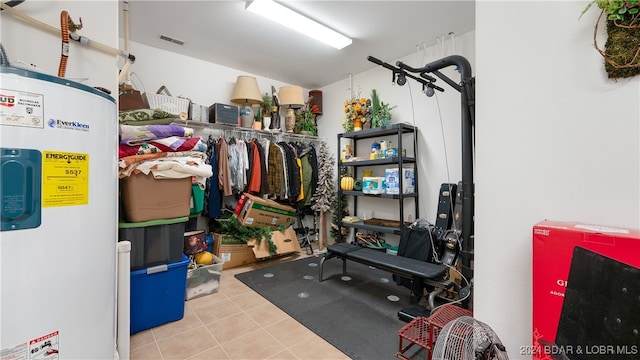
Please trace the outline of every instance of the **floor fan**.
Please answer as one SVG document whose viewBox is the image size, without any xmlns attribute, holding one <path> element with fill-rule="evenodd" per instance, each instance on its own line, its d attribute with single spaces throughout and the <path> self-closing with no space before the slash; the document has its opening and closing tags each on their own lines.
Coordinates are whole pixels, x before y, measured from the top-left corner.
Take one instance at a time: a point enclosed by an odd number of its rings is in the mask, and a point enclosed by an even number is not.
<svg viewBox="0 0 640 360">
<path fill-rule="evenodd" d="M 433 350 L 432 360 L 508 360 L 508 356 L 505 348 L 496 334 L 489 326 L 469 316 L 462 316 L 447 323 L 442 329 L 438 335 Z"/>
</svg>

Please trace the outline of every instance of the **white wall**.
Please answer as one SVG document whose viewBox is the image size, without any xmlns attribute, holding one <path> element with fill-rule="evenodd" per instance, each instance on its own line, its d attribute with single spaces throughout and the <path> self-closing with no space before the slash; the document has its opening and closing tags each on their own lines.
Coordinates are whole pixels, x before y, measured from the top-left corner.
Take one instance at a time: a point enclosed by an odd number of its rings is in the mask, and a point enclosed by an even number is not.
<svg viewBox="0 0 640 360">
<path fill-rule="evenodd" d="M 477 3 L 476 41 L 477 53 L 476 189 L 475 317 L 493 327 L 507 346 L 511 359 L 527 359 L 531 357 L 520 354 L 520 347 L 531 343 L 532 279 L 531 262 L 533 225 L 542 220 L 576 221 L 621 227 L 640 228 L 639 163 L 640 78 L 607 80 L 602 58 L 593 47 L 593 31 L 598 12 L 595 8 L 578 21 L 579 16 L 587 2 L 482 2 Z"/>
<path fill-rule="evenodd" d="M 131 82 L 134 87 L 142 92 L 155 93 L 162 85 L 166 86 L 173 96 L 181 96 L 189 98 L 194 103 L 207 106 L 217 103 L 231 104 L 230 99 L 238 75 L 247 75 L 256 77 L 261 94 L 270 93 L 272 84 L 278 90 L 280 86 L 289 85 L 273 79 L 266 78 L 234 69 L 207 62 L 175 53 L 171 53 L 131 41 L 130 46 L 130 52 L 137 57 L 131 69 Z M 284 111 L 281 124 L 284 129 Z M 305 90 L 305 100 L 308 94 Z"/>
<path fill-rule="evenodd" d="M 18 12 L 54 28 L 60 29 L 60 12 L 66 10 L 77 25 L 82 17 L 83 28 L 78 33 L 97 43 L 118 49 L 118 2 L 114 0 L 102 1 L 27 1 L 13 8 Z M 11 15 L 8 11 L 1 11 L 0 16 L 0 39 L 11 62 L 16 64 L 20 62 L 36 65 L 40 71 L 57 76 L 61 50 L 61 35 L 48 32 L 40 29 Z M 116 56 L 83 45 L 71 40 L 65 78 L 81 81 L 88 86 L 108 88 L 112 96 L 117 97 L 117 84 L 118 64 Z"/>
</svg>

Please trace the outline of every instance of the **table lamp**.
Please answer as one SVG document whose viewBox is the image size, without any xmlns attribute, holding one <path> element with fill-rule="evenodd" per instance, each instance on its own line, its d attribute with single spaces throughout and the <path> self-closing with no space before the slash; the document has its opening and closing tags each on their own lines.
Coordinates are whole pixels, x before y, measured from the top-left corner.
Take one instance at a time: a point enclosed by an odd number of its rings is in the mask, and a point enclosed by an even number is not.
<svg viewBox="0 0 640 360">
<path fill-rule="evenodd" d="M 285 107 L 287 110 L 285 117 L 285 129 L 287 133 L 293 133 L 295 128 L 295 116 L 294 109 L 298 108 L 303 107 L 305 102 L 302 87 L 293 85 L 291 86 L 286 86 L 280 87 L 278 94 L 278 98 L 281 106 Z"/>
<path fill-rule="evenodd" d="M 236 82 L 231 98 L 231 102 L 241 105 L 240 113 L 242 120 L 242 127 L 252 127 L 253 117 L 252 105 L 262 103 L 262 97 L 257 82 L 256 78 L 248 76 L 238 76 Z"/>
</svg>

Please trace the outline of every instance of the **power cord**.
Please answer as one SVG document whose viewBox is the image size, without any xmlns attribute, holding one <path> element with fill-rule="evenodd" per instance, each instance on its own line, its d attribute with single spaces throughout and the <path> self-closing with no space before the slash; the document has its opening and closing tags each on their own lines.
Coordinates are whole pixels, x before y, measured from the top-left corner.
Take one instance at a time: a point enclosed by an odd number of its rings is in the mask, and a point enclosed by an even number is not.
<svg viewBox="0 0 640 360">
<path fill-rule="evenodd" d="M 466 286 L 461 289 L 467 288 L 470 290 L 466 291 L 465 290 L 464 296 L 456 300 L 450 301 L 446 303 L 439 305 L 435 307 L 431 310 L 432 313 L 437 309 L 445 305 L 449 305 L 459 303 L 461 303 L 470 297 L 471 293 L 471 285 L 470 283 L 462 273 L 453 266 L 452 265 L 444 264 L 445 266 L 459 274 L 462 279 L 466 285 Z M 459 293 L 459 294 L 463 291 L 460 291 Z"/>
</svg>

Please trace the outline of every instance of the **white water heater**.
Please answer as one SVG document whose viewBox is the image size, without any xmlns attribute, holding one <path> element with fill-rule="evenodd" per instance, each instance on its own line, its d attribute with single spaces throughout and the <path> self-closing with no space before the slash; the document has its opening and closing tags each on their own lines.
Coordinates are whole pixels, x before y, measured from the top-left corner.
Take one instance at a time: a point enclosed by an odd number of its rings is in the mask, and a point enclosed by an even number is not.
<svg viewBox="0 0 640 360">
<path fill-rule="evenodd" d="M 104 92 L 66 79 L 8 66 L 0 66 L 1 227 L 0 238 L 0 353 L 3 359 L 113 359 L 115 350 L 116 320 L 117 170 L 117 143 L 118 139 L 117 108 L 115 100 Z"/>
</svg>

